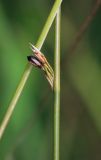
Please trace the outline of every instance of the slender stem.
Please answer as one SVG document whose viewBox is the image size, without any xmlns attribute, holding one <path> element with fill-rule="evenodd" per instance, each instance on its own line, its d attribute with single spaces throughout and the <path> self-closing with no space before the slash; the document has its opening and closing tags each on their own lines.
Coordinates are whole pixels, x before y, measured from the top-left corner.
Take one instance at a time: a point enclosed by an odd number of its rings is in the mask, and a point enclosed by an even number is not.
<svg viewBox="0 0 101 160">
<path fill-rule="evenodd" d="M 50 28 L 56 15 L 58 9 L 62 2 L 62 0 L 56 0 L 50 14 L 47 20 L 42 32 L 38 40 L 37 44 L 37 48 L 39 48 L 39 50 L 42 46 L 44 42 Z"/>
<path fill-rule="evenodd" d="M 0 126 L 0 139 L 1 139 L 8 123 L 10 119 L 14 109 L 15 109 L 16 103 L 17 103 L 20 96 L 24 87 L 29 76 L 32 68 L 33 67 L 29 64 L 27 64 L 25 70 L 19 83 L 11 101 L 8 107 L 8 109 Z M 63 0 L 57 0 L 54 4 L 52 9 L 47 20 L 45 25 L 40 36 L 36 45 L 40 50 L 42 46 L 49 30 L 51 26 L 56 14 L 59 7 L 62 1 Z"/>
<path fill-rule="evenodd" d="M 60 14 L 61 10 L 60 12 L 61 9 L 59 9 L 57 13 L 56 20 L 56 32 L 55 36 L 56 34 L 55 39 L 55 65 L 54 63 L 55 67 L 55 71 L 54 84 L 54 160 L 59 160 L 59 134 L 60 130 L 59 132 L 60 128 L 60 16 L 61 12 Z"/>
</svg>

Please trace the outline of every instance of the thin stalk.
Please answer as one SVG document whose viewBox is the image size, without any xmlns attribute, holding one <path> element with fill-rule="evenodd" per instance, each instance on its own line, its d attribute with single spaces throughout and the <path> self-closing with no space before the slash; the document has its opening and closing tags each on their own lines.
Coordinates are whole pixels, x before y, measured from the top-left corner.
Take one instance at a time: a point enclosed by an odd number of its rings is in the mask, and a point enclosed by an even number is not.
<svg viewBox="0 0 101 160">
<path fill-rule="evenodd" d="M 56 15 L 58 9 L 62 2 L 62 0 L 56 0 L 51 11 L 49 16 L 44 27 L 42 32 L 38 40 L 36 47 L 39 49 L 41 49 L 42 46 L 48 33 L 51 26 Z"/>
<path fill-rule="evenodd" d="M 62 9 L 59 9 L 56 16 L 56 23 L 55 27 L 56 25 L 55 32 L 55 55 L 54 60 L 55 58 L 54 71 L 55 71 L 54 74 L 55 72 L 54 83 L 54 160 L 59 160 L 59 141 L 60 137 L 59 139 L 60 132 L 59 134 L 60 130 L 60 22 L 61 12 L 60 10 Z"/>
<path fill-rule="evenodd" d="M 1 139 L 8 123 L 11 117 L 17 103 L 19 98 L 26 83 L 32 69 L 32 65 L 31 64 L 27 64 L 25 68 L 25 70 L 20 81 L 14 94 L 8 107 L 8 109 L 0 126 L 0 139 Z M 41 49 L 42 46 L 48 33 L 50 28 L 52 24 L 58 9 L 62 1 L 63 0 L 57 0 L 54 4 L 52 9 L 47 20 L 45 25 L 43 29 L 36 45 L 37 48 Z"/>
</svg>

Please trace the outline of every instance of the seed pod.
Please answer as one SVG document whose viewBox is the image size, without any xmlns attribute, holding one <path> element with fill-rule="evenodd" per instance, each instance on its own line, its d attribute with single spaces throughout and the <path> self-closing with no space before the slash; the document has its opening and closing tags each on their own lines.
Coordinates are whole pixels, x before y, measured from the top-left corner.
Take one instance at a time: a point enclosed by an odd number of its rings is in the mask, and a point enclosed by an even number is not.
<svg viewBox="0 0 101 160">
<path fill-rule="evenodd" d="M 27 56 L 28 61 L 34 66 L 40 68 L 42 68 L 43 65 L 41 61 L 40 63 L 40 61 L 36 56 L 30 55 L 32 56 Z"/>
</svg>

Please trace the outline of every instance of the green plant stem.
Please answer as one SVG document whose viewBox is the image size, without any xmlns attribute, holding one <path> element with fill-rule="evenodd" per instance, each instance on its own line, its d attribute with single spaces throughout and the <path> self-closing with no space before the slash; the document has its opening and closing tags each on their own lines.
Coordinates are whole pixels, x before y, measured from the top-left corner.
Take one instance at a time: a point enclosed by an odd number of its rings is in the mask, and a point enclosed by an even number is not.
<svg viewBox="0 0 101 160">
<path fill-rule="evenodd" d="M 1 139 L 8 123 L 10 119 L 14 109 L 15 109 L 15 107 L 20 96 L 24 87 L 29 76 L 32 69 L 32 66 L 29 64 L 27 64 L 25 70 L 19 83 L 16 90 L 10 103 L 8 107 L 8 109 L 0 126 L 0 139 Z M 48 33 L 50 28 L 52 24 L 58 9 L 62 1 L 63 0 L 57 0 L 54 4 L 52 9 L 47 20 L 45 25 L 40 36 L 36 45 L 37 48 L 41 49 L 42 46 Z"/>
<path fill-rule="evenodd" d="M 54 67 L 55 65 L 54 69 L 55 67 L 54 72 L 55 70 L 54 74 L 55 72 L 54 83 L 54 160 L 59 160 L 59 141 L 60 137 L 59 139 L 60 121 L 60 22 L 61 12 L 60 10 L 62 9 L 59 9 L 57 13 L 56 20 L 56 24 L 55 39 L 55 59 L 54 57 L 55 62 Z"/>
<path fill-rule="evenodd" d="M 62 2 L 62 0 L 56 0 L 51 11 L 49 16 L 44 27 L 42 32 L 39 38 L 36 47 L 37 45 L 37 48 L 41 49 L 42 46 L 48 33 L 51 26 L 56 15 L 58 9 Z"/>
</svg>

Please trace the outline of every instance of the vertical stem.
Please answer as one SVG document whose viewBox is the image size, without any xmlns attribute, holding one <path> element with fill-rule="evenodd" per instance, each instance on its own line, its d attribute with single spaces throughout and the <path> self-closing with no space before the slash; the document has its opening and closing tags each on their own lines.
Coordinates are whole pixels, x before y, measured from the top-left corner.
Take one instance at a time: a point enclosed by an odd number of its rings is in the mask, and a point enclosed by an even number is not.
<svg viewBox="0 0 101 160">
<path fill-rule="evenodd" d="M 60 137 L 59 139 L 60 121 L 60 13 L 61 15 L 60 11 L 61 13 L 60 9 L 61 11 L 60 7 L 59 9 L 56 16 L 56 23 L 55 27 L 56 25 L 55 32 L 55 58 L 54 56 L 55 62 L 54 66 L 55 70 L 53 71 L 55 71 L 54 84 L 54 160 L 59 160 L 59 141 Z"/>
</svg>

